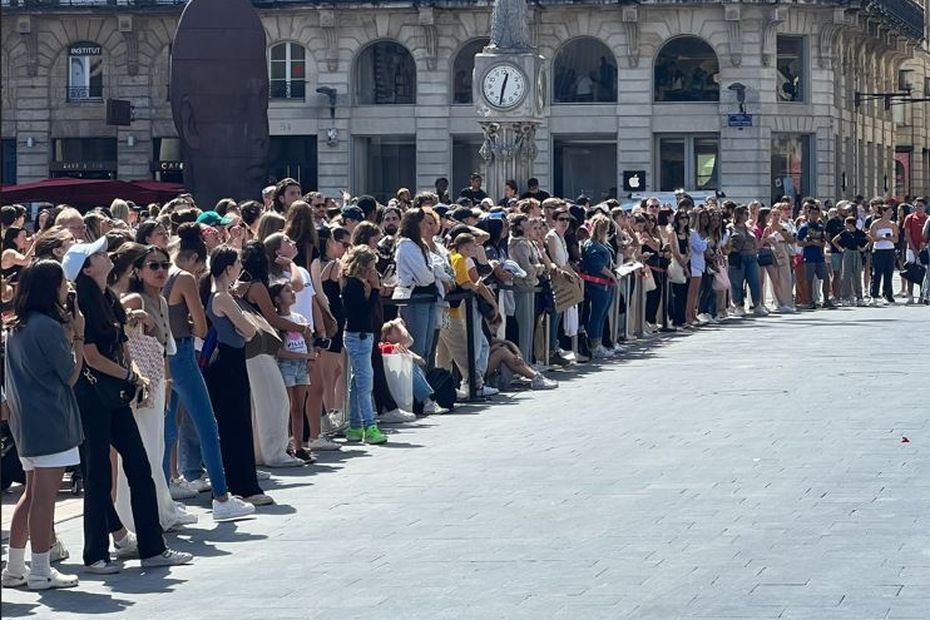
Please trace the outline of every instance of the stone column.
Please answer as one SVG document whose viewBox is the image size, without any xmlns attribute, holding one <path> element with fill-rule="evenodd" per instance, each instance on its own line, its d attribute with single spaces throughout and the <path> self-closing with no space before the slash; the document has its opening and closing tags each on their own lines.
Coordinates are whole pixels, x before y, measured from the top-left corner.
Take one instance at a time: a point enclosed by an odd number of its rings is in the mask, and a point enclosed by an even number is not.
<svg viewBox="0 0 930 620">
<path fill-rule="evenodd" d="M 487 167 L 485 182 L 487 192 L 493 199 L 504 195 L 504 186 L 507 179 L 516 179 L 521 188 L 533 174 L 533 163 L 537 154 L 535 138 L 539 123 L 534 121 L 487 121 L 478 123 L 484 135 L 484 141 L 479 151 L 480 156 L 485 160 Z"/>
</svg>

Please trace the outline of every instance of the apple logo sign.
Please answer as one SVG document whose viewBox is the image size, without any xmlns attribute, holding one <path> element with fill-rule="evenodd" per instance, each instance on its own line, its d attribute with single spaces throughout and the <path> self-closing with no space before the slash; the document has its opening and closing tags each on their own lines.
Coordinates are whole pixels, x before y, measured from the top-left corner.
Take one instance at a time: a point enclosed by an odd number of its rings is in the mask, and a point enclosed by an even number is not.
<svg viewBox="0 0 930 620">
<path fill-rule="evenodd" d="M 635 174 L 628 179 L 628 184 L 631 189 L 639 189 L 640 185 L 640 179 L 638 174 Z"/>
</svg>

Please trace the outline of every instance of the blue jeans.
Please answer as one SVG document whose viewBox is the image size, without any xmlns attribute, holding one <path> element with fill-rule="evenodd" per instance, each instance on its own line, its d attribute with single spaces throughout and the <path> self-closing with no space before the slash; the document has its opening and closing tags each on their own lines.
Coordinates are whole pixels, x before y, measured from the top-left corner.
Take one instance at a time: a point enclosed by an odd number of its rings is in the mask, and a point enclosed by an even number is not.
<svg viewBox="0 0 930 620">
<path fill-rule="evenodd" d="M 417 303 L 399 307 L 399 313 L 414 341 L 410 349 L 431 364 L 430 355 L 436 328 L 436 314 L 434 309 L 436 304 L 432 303 Z"/>
<path fill-rule="evenodd" d="M 371 359 L 374 337 L 373 333 L 344 332 L 344 345 L 348 358 L 349 384 L 348 391 L 349 423 L 352 428 L 363 428 L 374 424 L 374 413 L 372 403 L 373 381 L 373 370 Z M 432 309 L 430 304 L 422 307 Z"/>
<path fill-rule="evenodd" d="M 604 324 L 611 304 L 613 292 L 613 287 L 602 286 L 588 282 L 585 285 L 585 294 L 588 299 L 589 305 L 589 317 L 586 329 L 588 338 L 596 346 L 602 342 Z"/>
<path fill-rule="evenodd" d="M 423 403 L 433 395 L 433 389 L 428 382 L 422 369 L 418 364 L 414 363 L 412 376 L 413 380 L 413 395 L 416 402 Z"/>
<path fill-rule="evenodd" d="M 163 464 L 166 477 L 170 479 L 170 450 L 178 436 L 178 432 L 176 419 L 179 401 L 184 405 L 186 419 L 194 431 L 194 438 L 198 439 L 200 455 L 196 462 L 196 470 L 190 467 L 191 471 L 181 473 L 193 475 L 195 470 L 198 478 L 201 458 L 211 481 L 213 497 L 221 497 L 227 493 L 227 487 L 225 473 L 223 466 L 216 420 L 204 379 L 195 359 L 194 343 L 192 338 L 183 338 L 177 341 L 177 354 L 168 357 L 173 382 L 165 426 L 165 442 L 166 448 Z M 179 448 L 179 468 L 184 463 L 182 446 L 187 442 L 181 440 Z"/>
<path fill-rule="evenodd" d="M 744 303 L 744 282 L 749 285 L 752 301 L 752 306 L 757 306 L 762 302 L 758 262 L 756 255 L 740 255 L 737 265 L 731 263 L 728 268 L 728 273 L 731 283 L 731 292 L 735 306 L 742 307 Z"/>
</svg>

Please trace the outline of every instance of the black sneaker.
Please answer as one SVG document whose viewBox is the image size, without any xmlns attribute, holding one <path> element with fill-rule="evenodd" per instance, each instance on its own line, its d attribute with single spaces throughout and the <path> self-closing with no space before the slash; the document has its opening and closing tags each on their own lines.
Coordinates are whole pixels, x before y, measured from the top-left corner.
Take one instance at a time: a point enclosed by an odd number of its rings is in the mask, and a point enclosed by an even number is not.
<svg viewBox="0 0 930 620">
<path fill-rule="evenodd" d="M 817 308 L 817 304 L 815 303 L 811 303 L 808 307 L 809 310 L 816 310 Z"/>
<path fill-rule="evenodd" d="M 295 451 L 294 456 L 302 460 L 308 464 L 316 463 L 316 459 L 310 451 L 305 448 L 301 447 Z"/>
</svg>

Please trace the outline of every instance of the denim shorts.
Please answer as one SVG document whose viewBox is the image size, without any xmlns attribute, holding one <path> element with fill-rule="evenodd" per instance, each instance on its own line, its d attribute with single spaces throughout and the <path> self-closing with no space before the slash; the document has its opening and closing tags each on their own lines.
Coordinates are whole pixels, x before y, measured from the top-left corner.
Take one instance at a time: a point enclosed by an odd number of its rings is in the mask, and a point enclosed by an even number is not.
<svg viewBox="0 0 930 620">
<path fill-rule="evenodd" d="M 310 384 L 310 380 L 308 371 L 306 361 L 302 360 L 284 359 L 278 359 L 277 363 L 280 370 L 286 387 L 305 386 Z"/>
<path fill-rule="evenodd" d="M 840 252 L 834 252 L 830 254 L 831 258 L 831 265 L 832 271 L 837 272 L 842 271 L 842 264 L 843 254 Z"/>
</svg>

